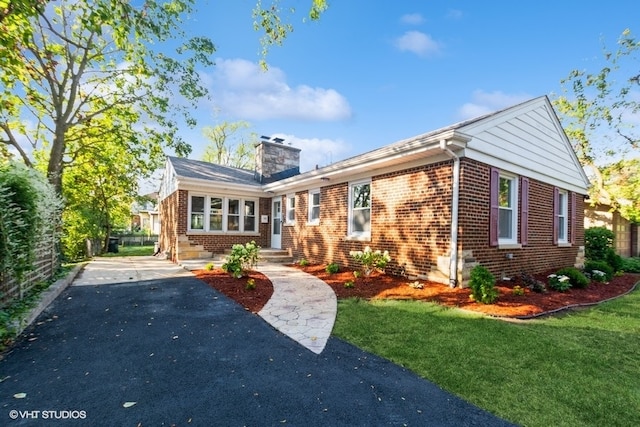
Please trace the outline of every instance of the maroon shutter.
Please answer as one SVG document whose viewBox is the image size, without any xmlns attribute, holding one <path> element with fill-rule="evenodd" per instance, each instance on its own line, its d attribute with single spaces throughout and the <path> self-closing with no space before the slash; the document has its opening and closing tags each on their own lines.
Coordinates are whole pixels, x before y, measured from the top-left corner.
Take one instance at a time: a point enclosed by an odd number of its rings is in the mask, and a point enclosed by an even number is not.
<svg viewBox="0 0 640 427">
<path fill-rule="evenodd" d="M 496 168 L 492 168 L 490 174 L 490 219 L 489 230 L 490 246 L 498 246 L 499 237 L 498 236 L 499 201 L 499 192 L 500 170 Z"/>
<path fill-rule="evenodd" d="M 571 244 L 575 244 L 576 240 L 576 225 L 577 227 L 576 218 L 576 193 L 572 192 L 570 194 L 571 223 L 570 226 L 570 230 L 571 236 L 570 238 Z"/>
<path fill-rule="evenodd" d="M 558 243 L 558 228 L 559 206 L 559 189 L 556 187 L 554 187 L 553 198 L 553 243 L 556 244 Z"/>
<path fill-rule="evenodd" d="M 520 231 L 521 239 L 520 243 L 523 245 L 528 245 L 528 228 L 529 206 L 529 179 L 525 177 L 521 177 L 521 195 L 520 218 Z"/>
</svg>

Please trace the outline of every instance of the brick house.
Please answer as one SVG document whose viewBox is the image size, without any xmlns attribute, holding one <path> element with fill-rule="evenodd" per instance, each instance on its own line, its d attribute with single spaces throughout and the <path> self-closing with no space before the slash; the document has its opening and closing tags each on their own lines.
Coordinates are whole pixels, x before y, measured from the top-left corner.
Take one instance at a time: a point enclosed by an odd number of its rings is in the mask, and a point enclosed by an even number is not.
<svg viewBox="0 0 640 427">
<path fill-rule="evenodd" d="M 348 252 L 369 246 L 373 249 L 389 250 L 393 260 L 387 271 L 457 285 L 464 285 L 473 266 L 483 264 L 497 277 L 512 276 L 524 271 L 532 273 L 584 263 L 584 201 L 589 183 L 547 97 L 539 97 L 503 110 L 414 137 L 304 173 L 298 173 L 299 150 L 277 141 L 263 141 L 257 146 L 256 171 L 243 170 L 169 156 L 160 193 L 161 233 L 160 246 L 175 261 L 198 255 L 179 249 L 199 245 L 202 257 L 222 252 L 233 244 L 254 240 L 262 247 L 287 249 L 296 260 L 304 258 L 313 263 L 336 263 L 355 268 Z"/>
</svg>

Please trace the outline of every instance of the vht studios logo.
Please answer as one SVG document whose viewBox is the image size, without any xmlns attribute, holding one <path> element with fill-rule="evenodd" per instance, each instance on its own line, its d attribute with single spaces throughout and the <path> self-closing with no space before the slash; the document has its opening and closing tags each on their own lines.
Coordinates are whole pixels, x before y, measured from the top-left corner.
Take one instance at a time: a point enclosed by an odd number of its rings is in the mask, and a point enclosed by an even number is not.
<svg viewBox="0 0 640 427">
<path fill-rule="evenodd" d="M 22 411 L 14 410 L 9 411 L 9 417 L 14 420 L 19 419 L 86 419 L 86 411 L 82 410 L 33 410 L 26 410 Z"/>
</svg>

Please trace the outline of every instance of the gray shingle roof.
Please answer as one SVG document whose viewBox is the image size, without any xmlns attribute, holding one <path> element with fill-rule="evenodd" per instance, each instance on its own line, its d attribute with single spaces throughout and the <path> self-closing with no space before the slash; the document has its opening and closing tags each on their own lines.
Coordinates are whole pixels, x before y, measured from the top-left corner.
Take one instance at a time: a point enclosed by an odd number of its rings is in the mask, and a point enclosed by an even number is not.
<svg viewBox="0 0 640 427">
<path fill-rule="evenodd" d="M 259 186 L 260 184 L 256 181 L 254 171 L 225 166 L 202 161 L 176 157 L 168 155 L 168 159 L 172 164 L 177 176 L 187 178 L 200 179 L 219 182 L 232 183 Z"/>
</svg>

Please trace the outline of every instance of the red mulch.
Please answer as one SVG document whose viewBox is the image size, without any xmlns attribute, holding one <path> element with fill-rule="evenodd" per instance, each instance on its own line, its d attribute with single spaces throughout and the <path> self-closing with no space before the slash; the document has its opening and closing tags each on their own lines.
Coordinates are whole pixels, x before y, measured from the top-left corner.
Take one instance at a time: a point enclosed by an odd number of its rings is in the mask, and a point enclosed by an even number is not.
<svg viewBox="0 0 640 427">
<path fill-rule="evenodd" d="M 402 277 L 374 273 L 368 277 L 355 278 L 351 270 L 345 270 L 331 275 L 325 272 L 323 264 L 309 266 L 294 266 L 325 281 L 334 291 L 339 299 L 354 297 L 366 299 L 408 299 L 430 301 L 444 305 L 482 313 L 493 316 L 512 317 L 521 317 L 534 316 L 570 307 L 596 303 L 628 293 L 640 279 L 639 274 L 627 274 L 613 278 L 611 282 L 606 284 L 593 282 L 585 289 L 572 289 L 563 293 L 548 289 L 547 293 L 537 293 L 525 288 L 525 294 L 521 296 L 514 295 L 512 291 L 515 285 L 525 286 L 517 280 L 511 281 L 501 281 L 496 284 L 499 294 L 498 300 L 493 304 L 483 304 L 470 301 L 470 289 L 450 288 L 446 285 L 432 282 L 419 281 L 424 284 L 424 289 L 414 289 L 407 284 L 411 281 Z M 208 271 L 201 270 L 196 272 L 197 277 L 203 280 L 254 313 L 260 310 L 271 296 L 273 289 L 270 281 L 258 272 L 250 272 L 256 283 L 256 289 L 248 291 L 244 289 L 247 278 L 235 279 L 220 270 Z M 536 275 L 535 278 L 546 283 L 548 273 Z M 354 281 L 354 288 L 347 288 L 343 285 L 348 281 Z"/>
<path fill-rule="evenodd" d="M 273 292 L 272 282 L 261 273 L 253 271 L 249 272 L 248 276 L 238 279 L 234 278 L 229 274 L 219 269 L 209 270 L 200 270 L 194 271 L 197 278 L 205 282 L 220 292 L 237 302 L 247 310 L 253 313 L 259 312 L 272 296 Z M 255 289 L 249 290 L 245 287 L 249 278 L 253 279 L 255 283 Z"/>
</svg>

